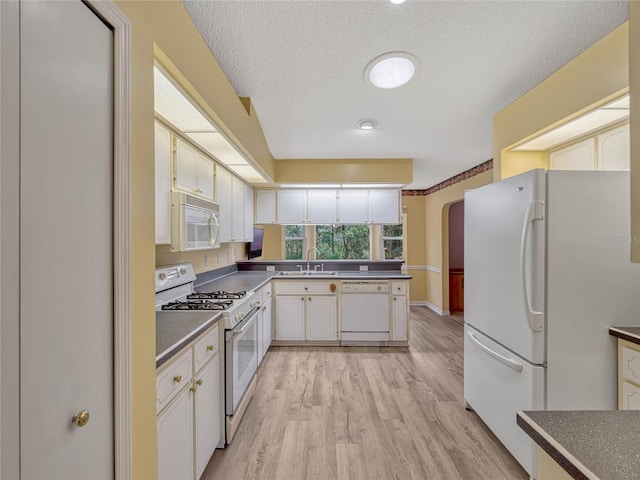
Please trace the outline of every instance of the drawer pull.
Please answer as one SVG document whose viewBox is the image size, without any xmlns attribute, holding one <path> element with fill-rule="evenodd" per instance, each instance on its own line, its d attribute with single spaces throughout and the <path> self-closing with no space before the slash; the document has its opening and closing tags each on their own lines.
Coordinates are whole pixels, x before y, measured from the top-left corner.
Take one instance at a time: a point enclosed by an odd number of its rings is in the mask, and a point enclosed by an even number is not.
<svg viewBox="0 0 640 480">
<path fill-rule="evenodd" d="M 198 379 L 196 382 L 197 385 L 200 386 L 203 384 L 203 380 L 202 379 Z"/>
<path fill-rule="evenodd" d="M 212 351 L 214 347 L 212 346 L 214 345 L 207 345 L 206 349 L 208 350 L 206 351 Z"/>
<path fill-rule="evenodd" d="M 197 385 L 195 386 L 193 386 L 189 388 L 189 391 L 194 392 L 197 390 Z"/>
<path fill-rule="evenodd" d="M 173 379 L 175 383 L 180 383 L 182 379 L 182 376 L 180 375 L 175 375 Z"/>
</svg>

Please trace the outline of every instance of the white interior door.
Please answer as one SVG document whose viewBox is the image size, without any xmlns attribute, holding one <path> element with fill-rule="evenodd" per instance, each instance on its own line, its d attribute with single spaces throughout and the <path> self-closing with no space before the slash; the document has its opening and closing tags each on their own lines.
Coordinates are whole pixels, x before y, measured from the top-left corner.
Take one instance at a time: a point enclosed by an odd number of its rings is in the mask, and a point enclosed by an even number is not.
<svg viewBox="0 0 640 480">
<path fill-rule="evenodd" d="M 21 478 L 73 479 L 114 478 L 113 423 L 113 55 L 113 33 L 83 2 L 26 1 L 21 3 L 21 71 L 20 284 L 20 372 Z M 84 427 L 75 426 L 71 417 L 84 410 L 91 415 Z"/>
</svg>

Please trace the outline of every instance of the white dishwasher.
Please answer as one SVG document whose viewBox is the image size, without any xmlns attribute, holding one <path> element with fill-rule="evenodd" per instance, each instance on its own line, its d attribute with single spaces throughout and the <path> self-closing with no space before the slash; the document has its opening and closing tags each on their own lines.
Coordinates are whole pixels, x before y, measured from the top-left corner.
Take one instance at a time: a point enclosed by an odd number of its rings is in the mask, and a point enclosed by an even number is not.
<svg viewBox="0 0 640 480">
<path fill-rule="evenodd" d="M 388 281 L 343 281 L 341 292 L 341 345 L 387 345 L 390 338 L 390 321 L 389 288 Z"/>
</svg>

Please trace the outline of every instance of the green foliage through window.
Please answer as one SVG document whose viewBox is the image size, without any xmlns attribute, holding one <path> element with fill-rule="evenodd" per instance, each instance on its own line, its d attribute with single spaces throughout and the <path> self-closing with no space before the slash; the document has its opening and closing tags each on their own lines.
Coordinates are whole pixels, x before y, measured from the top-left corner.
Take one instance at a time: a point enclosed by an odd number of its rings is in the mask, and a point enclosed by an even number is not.
<svg viewBox="0 0 640 480">
<path fill-rule="evenodd" d="M 285 257 L 287 260 L 298 259 L 303 259 L 304 241 L 304 227 L 301 225 L 285 225 Z"/>
<path fill-rule="evenodd" d="M 383 225 L 382 238 L 382 244 L 384 255 L 384 259 L 403 259 L 403 237 L 402 224 L 396 225 Z"/>
<path fill-rule="evenodd" d="M 316 225 L 316 247 L 319 251 L 318 259 L 370 259 L 370 229 L 368 225 Z"/>
</svg>

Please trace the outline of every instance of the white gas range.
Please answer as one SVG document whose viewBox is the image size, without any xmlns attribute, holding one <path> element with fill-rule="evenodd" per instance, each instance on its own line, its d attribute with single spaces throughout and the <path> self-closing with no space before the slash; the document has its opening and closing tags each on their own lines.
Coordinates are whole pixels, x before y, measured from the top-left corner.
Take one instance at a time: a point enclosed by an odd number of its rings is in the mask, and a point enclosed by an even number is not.
<svg viewBox="0 0 640 480">
<path fill-rule="evenodd" d="M 225 333 L 225 383 L 226 437 L 227 444 L 231 441 L 255 388 L 255 376 L 258 364 L 257 314 L 261 307 L 260 301 L 252 299 L 254 292 L 245 292 L 207 291 L 206 287 L 200 287 L 199 291 L 194 290 L 195 273 L 190 263 L 158 268 L 155 275 L 156 293 L 155 310 L 182 312 L 197 310 L 202 311 L 221 312 Z"/>
</svg>

